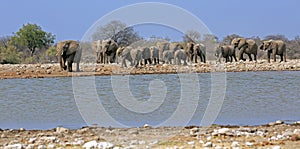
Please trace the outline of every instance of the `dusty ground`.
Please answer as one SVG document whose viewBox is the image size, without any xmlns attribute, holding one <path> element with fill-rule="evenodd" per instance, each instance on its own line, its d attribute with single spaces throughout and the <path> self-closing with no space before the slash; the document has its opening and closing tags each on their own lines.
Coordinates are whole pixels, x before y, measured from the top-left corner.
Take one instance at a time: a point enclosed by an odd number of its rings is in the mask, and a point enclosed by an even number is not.
<svg viewBox="0 0 300 149">
<path fill-rule="evenodd" d="M 147 125 L 147 126 L 136 128 L 114 128 L 92 127 L 85 127 L 80 129 L 72 130 L 60 127 L 50 130 L 26 130 L 22 129 L 18 130 L 0 130 L 0 148 L 4 148 L 8 149 L 13 147 L 20 148 L 91 148 L 95 147 L 102 148 L 172 148 L 213 148 L 217 149 L 232 148 L 272 148 L 276 149 L 280 148 L 293 149 L 300 148 L 300 121 L 293 124 L 285 124 L 279 121 L 265 125 L 257 126 L 226 126 L 214 125 L 207 127 L 198 127 L 194 126 L 182 127 L 163 127 L 153 128 Z"/>
<path fill-rule="evenodd" d="M 0 65 L 0 79 L 19 78 L 36 78 L 51 77 L 74 76 L 78 76 L 97 75 L 95 76 L 104 75 L 112 75 L 135 74 L 158 74 L 194 72 L 208 72 L 223 71 L 230 72 L 253 71 L 275 71 L 296 70 L 300 70 L 300 60 L 290 60 L 284 63 L 276 62 L 267 63 L 265 60 L 263 60 L 256 62 L 236 62 L 224 64 L 217 64 L 213 62 L 195 64 L 191 64 L 186 66 L 170 65 L 165 64 L 155 65 L 149 65 L 136 68 L 131 67 L 129 68 L 121 68 L 120 65 L 115 64 L 109 65 L 111 64 L 103 64 L 81 63 L 80 66 L 81 72 L 69 73 L 65 71 L 61 71 L 58 64 L 22 64 L 12 65 L 10 64 Z M 73 69 L 75 69 L 75 65 L 73 65 Z"/>
</svg>

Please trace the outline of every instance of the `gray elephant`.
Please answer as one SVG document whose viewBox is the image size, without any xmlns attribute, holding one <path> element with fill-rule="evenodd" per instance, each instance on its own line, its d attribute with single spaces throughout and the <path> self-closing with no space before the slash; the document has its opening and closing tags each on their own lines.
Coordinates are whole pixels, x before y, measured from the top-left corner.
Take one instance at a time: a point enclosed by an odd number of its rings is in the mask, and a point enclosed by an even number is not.
<svg viewBox="0 0 300 149">
<path fill-rule="evenodd" d="M 141 65 L 142 57 L 142 52 L 140 48 L 141 47 L 137 48 L 133 48 L 130 52 L 130 53 L 132 60 L 132 66 L 133 66 L 137 67 L 140 63 Z"/>
<path fill-rule="evenodd" d="M 141 48 L 140 49 L 142 54 L 142 58 L 144 61 L 144 65 L 147 65 L 148 63 L 151 64 L 152 63 L 151 58 L 151 52 L 149 47 L 143 47 Z"/>
<path fill-rule="evenodd" d="M 197 59 L 198 55 L 200 57 L 200 61 L 204 63 L 206 63 L 206 46 L 204 44 L 200 43 L 201 44 L 195 44 L 193 48 L 195 54 L 194 55 L 195 63 L 197 63 Z"/>
<path fill-rule="evenodd" d="M 107 39 L 109 40 L 103 40 L 102 43 L 102 47 L 103 59 L 103 63 L 114 63 L 116 58 L 116 52 L 118 48 L 118 44 L 113 40 L 111 39 Z"/>
<path fill-rule="evenodd" d="M 186 51 L 188 57 L 188 61 L 193 62 L 194 58 L 196 54 L 196 52 L 194 52 L 194 47 L 195 43 L 191 42 L 187 42 L 189 43 L 186 43 L 185 51 Z"/>
<path fill-rule="evenodd" d="M 79 65 L 81 57 L 82 51 L 78 42 L 73 40 L 65 40 L 67 41 L 62 41 L 57 43 L 57 50 L 58 62 L 60 63 L 60 67 L 63 71 L 64 70 L 68 69 L 69 72 L 72 72 L 72 66 L 73 62 L 75 62 L 77 63 L 76 67 L 76 71 L 80 71 L 79 69 Z M 67 67 L 65 64 L 67 61 Z"/>
<path fill-rule="evenodd" d="M 217 57 L 217 62 L 221 63 L 221 59 L 222 57 L 226 59 L 225 60 L 226 63 L 230 61 L 231 62 L 232 62 L 234 57 L 235 61 L 237 61 L 235 54 L 235 50 L 234 46 L 230 45 L 224 45 L 222 46 L 218 46 L 215 53 L 216 59 Z"/>
<path fill-rule="evenodd" d="M 244 61 L 247 59 L 243 58 L 243 56 L 244 53 L 248 55 L 249 59 L 249 61 L 252 61 L 251 53 L 252 54 L 254 55 L 254 61 L 257 61 L 257 51 L 258 47 L 256 43 L 253 39 L 238 38 L 234 38 L 231 43 L 234 47 L 234 48 L 238 48 L 239 52 L 238 51 L 238 56 L 239 60 L 243 60 Z"/>
<path fill-rule="evenodd" d="M 154 46 L 151 46 L 150 49 L 152 62 L 154 65 L 159 64 L 159 51 L 158 47 Z"/>
<path fill-rule="evenodd" d="M 132 49 L 133 48 L 129 46 L 127 47 L 120 47 L 117 49 L 116 56 L 117 60 L 120 56 L 121 58 L 121 67 L 127 67 L 126 60 L 130 61 L 132 67 L 133 64 L 131 55 Z"/>
<path fill-rule="evenodd" d="M 96 55 L 96 63 L 103 63 L 103 58 L 102 45 L 102 41 L 100 40 L 96 40 L 98 41 L 93 41 L 92 46 L 92 47 Z"/>
<path fill-rule="evenodd" d="M 181 44 L 177 42 L 173 42 L 169 44 L 169 50 L 175 51 L 174 52 L 178 50 L 183 49 L 183 48 L 182 44 Z"/>
<path fill-rule="evenodd" d="M 169 50 L 170 43 L 168 42 L 157 42 L 156 45 L 158 47 L 159 51 L 159 61 L 164 62 L 163 59 L 163 52 L 167 50 Z"/>
<path fill-rule="evenodd" d="M 163 52 L 163 60 L 165 64 L 172 64 L 172 60 L 174 59 L 174 51 L 172 50 L 167 50 Z"/>
<path fill-rule="evenodd" d="M 181 65 L 181 61 L 182 59 L 184 63 L 183 64 L 183 65 L 187 65 L 187 57 L 188 59 L 187 55 L 186 50 L 182 49 L 175 51 L 174 56 L 174 64 Z"/>
<path fill-rule="evenodd" d="M 285 63 L 286 61 L 286 43 L 285 45 L 284 41 L 280 40 L 266 40 L 268 41 L 263 41 L 263 42 L 259 47 L 259 49 L 266 51 L 267 50 L 268 61 L 270 64 L 270 59 L 272 53 L 273 55 L 273 59 L 275 63 L 276 61 L 276 55 L 279 55 L 281 58 L 280 62 L 284 61 Z"/>
</svg>

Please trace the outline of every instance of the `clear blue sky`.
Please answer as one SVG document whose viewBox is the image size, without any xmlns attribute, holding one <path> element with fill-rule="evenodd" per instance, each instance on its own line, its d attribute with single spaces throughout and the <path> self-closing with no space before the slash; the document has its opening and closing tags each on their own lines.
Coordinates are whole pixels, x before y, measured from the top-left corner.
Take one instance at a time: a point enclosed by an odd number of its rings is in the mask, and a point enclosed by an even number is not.
<svg viewBox="0 0 300 149">
<path fill-rule="evenodd" d="M 246 37 L 257 36 L 264 37 L 271 34 L 282 34 L 291 39 L 300 34 L 300 0 L 250 0 L 246 1 L 238 0 L 195 0 L 191 1 L 175 0 L 168 1 L 156 1 L 175 5 L 187 10 L 201 19 L 208 27 L 211 31 L 221 39 L 226 35 L 235 33 Z M 51 0 L 46 1 L 42 0 L 2 0 L 0 6 L 0 16 L 1 20 L 0 31 L 0 36 L 10 35 L 15 32 L 24 24 L 29 22 L 38 24 L 45 30 L 56 35 L 57 41 L 67 39 L 71 39 L 80 40 L 83 35 L 91 25 L 104 15 L 116 9 L 130 4 L 144 2 L 133 0 L 113 0 L 109 1 L 99 0 L 78 1 L 66 0 Z M 160 36 L 160 32 L 156 31 L 140 33 L 144 36 L 150 36 L 155 32 L 155 35 Z M 170 33 L 169 38 L 178 38 L 171 35 Z"/>
</svg>

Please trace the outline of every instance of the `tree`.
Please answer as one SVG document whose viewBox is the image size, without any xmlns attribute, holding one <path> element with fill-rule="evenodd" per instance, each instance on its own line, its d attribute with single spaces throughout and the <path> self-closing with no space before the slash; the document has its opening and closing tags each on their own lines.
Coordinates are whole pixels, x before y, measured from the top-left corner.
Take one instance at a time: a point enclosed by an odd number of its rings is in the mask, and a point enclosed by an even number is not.
<svg viewBox="0 0 300 149">
<path fill-rule="evenodd" d="M 30 50 L 31 56 L 32 57 L 34 53 L 37 48 L 46 48 L 52 44 L 54 43 L 55 37 L 56 36 L 51 33 L 48 33 L 44 31 L 43 31 L 41 27 L 35 24 L 31 24 L 29 23 L 25 25 L 16 33 L 13 34 L 15 35 L 11 37 L 12 42 L 21 46 L 25 46 L 26 47 Z"/>
<path fill-rule="evenodd" d="M 6 47 L 0 47 L 0 63 L 3 64 L 17 64 L 21 62 L 21 52 L 18 52 L 15 46 L 13 46 L 8 44 Z"/>
<path fill-rule="evenodd" d="M 236 34 L 230 34 L 232 35 L 228 35 L 224 37 L 222 42 L 220 43 L 223 45 L 230 45 L 232 40 L 235 38 L 239 38 L 242 37 Z"/>
<path fill-rule="evenodd" d="M 189 30 L 187 31 L 186 31 L 183 37 L 183 42 L 200 42 L 200 40 L 201 34 L 197 31 L 193 30 Z"/>
<path fill-rule="evenodd" d="M 9 36 L 2 36 L 4 37 L 0 37 L 0 47 L 3 47 L 7 48 L 9 44 L 11 37 Z"/>
<path fill-rule="evenodd" d="M 133 27 L 129 27 L 124 23 L 120 21 L 116 20 L 114 20 L 103 26 L 98 27 L 97 31 L 92 35 L 93 40 L 99 40 L 112 39 L 118 43 L 118 45 L 122 46 L 122 45 L 126 46 L 131 44 L 141 39 L 142 39 L 138 34 L 138 33 L 134 31 Z"/>
<path fill-rule="evenodd" d="M 272 40 L 270 39 L 277 40 L 284 40 L 282 41 L 287 42 L 288 41 L 288 37 L 287 39 L 284 35 L 276 34 L 278 35 L 269 35 L 264 38 L 264 40 Z"/>
</svg>

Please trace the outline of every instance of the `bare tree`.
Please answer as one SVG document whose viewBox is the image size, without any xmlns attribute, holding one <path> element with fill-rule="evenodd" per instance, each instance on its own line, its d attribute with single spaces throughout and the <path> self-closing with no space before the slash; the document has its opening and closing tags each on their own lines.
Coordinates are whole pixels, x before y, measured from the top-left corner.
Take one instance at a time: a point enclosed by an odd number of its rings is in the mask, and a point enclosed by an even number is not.
<svg viewBox="0 0 300 149">
<path fill-rule="evenodd" d="M 4 37 L 0 37 L 0 47 L 2 47 L 7 48 L 9 44 L 11 37 L 9 36 L 2 36 Z"/>
<path fill-rule="evenodd" d="M 200 42 L 201 34 L 197 31 L 193 30 L 190 30 L 186 31 L 183 37 L 183 42 Z"/>
<path fill-rule="evenodd" d="M 94 41 L 97 40 L 112 39 L 118 43 L 118 45 L 128 45 L 136 41 L 141 39 L 137 32 L 134 31 L 133 27 L 129 27 L 124 23 L 118 20 L 114 20 L 103 26 L 100 26 L 96 32 L 92 35 L 92 37 Z"/>
</svg>

